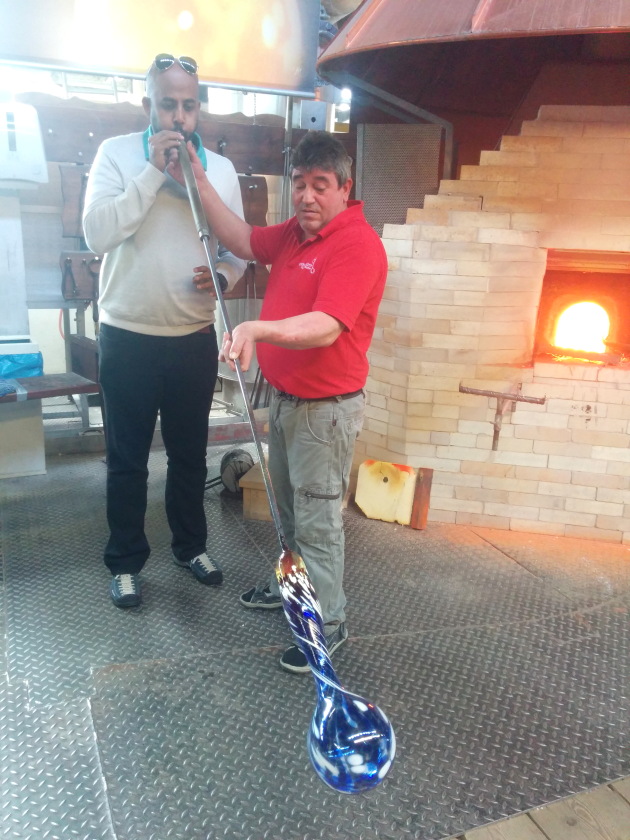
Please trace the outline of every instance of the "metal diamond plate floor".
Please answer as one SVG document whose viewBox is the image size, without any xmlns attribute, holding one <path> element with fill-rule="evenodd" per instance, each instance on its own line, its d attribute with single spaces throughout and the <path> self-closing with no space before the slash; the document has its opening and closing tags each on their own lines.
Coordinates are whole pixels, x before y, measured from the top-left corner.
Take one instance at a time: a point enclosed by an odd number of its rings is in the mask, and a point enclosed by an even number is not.
<svg viewBox="0 0 630 840">
<path fill-rule="evenodd" d="M 272 524 L 242 520 L 242 503 L 210 489 L 206 501 L 212 551 L 225 567 L 225 585 L 205 588 L 172 562 L 163 510 L 164 453 L 152 452 L 147 528 L 154 551 L 143 573 L 143 605 L 135 610 L 117 610 L 107 597 L 108 574 L 100 559 L 105 536 L 104 497 L 105 468 L 101 455 L 48 457 L 48 475 L 1 481 L 3 646 L 0 650 L 0 812 L 6 840 L 215 840 L 371 840 L 375 837 L 438 840 L 630 774 L 630 549 L 623 546 L 435 523 L 422 531 L 367 519 L 355 509 L 346 510 L 349 642 L 334 655 L 337 674 L 346 685 L 378 703 L 393 721 L 398 741 L 398 758 L 384 783 L 368 794 L 347 797 L 322 785 L 309 767 L 304 741 L 315 698 L 312 678 L 284 674 L 276 661 L 291 637 L 283 615 L 242 610 L 237 594 L 267 575 L 279 553 Z M 215 475 L 229 445 L 209 448 L 209 474 Z"/>
</svg>

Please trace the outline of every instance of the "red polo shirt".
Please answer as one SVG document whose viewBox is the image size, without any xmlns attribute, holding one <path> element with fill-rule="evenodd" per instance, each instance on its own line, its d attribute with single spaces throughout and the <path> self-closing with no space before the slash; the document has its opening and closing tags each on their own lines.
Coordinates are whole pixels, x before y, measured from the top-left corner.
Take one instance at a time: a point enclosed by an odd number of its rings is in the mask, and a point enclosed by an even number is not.
<svg viewBox="0 0 630 840">
<path fill-rule="evenodd" d="M 326 397 L 355 391 L 364 387 L 368 372 L 367 351 L 371 341 L 387 274 L 387 261 L 383 245 L 378 235 L 364 218 L 361 201 L 349 201 L 347 208 L 336 216 L 317 234 L 301 242 L 302 231 L 295 217 L 279 225 L 252 228 L 251 247 L 258 262 L 272 266 L 260 316 L 261 320 L 279 320 L 313 311 L 322 311 L 338 319 L 346 327 L 330 347 L 300 350 L 288 349 L 261 342 L 257 343 L 257 359 L 265 379 L 275 388 L 302 398 Z"/>
</svg>

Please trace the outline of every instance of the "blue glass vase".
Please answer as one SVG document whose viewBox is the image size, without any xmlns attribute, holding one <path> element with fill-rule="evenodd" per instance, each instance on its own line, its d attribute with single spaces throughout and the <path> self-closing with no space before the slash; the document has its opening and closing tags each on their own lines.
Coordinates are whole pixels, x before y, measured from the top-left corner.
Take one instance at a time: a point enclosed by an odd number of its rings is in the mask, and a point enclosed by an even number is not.
<svg viewBox="0 0 630 840">
<path fill-rule="evenodd" d="M 395 736 L 391 724 L 380 708 L 341 686 L 333 668 L 327 648 L 320 606 L 306 570 L 303 559 L 296 553 L 287 550 L 282 553 L 277 565 L 277 576 L 285 614 L 298 643 L 307 659 L 316 684 L 317 702 L 307 735 L 307 749 L 315 771 L 324 782 L 337 791 L 348 793 L 359 793 L 370 789 L 379 784 L 389 771 L 395 756 Z"/>
</svg>

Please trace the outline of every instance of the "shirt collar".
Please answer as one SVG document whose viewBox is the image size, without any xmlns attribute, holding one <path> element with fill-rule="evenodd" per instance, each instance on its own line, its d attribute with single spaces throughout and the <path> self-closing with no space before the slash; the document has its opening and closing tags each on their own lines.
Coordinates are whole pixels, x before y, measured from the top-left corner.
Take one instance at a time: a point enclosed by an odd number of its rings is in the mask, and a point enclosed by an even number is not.
<svg viewBox="0 0 630 840">
<path fill-rule="evenodd" d="M 200 135 L 195 131 L 191 137 L 194 148 L 203 166 L 204 170 L 207 170 L 207 158 L 205 150 L 202 143 Z M 145 156 L 145 160 L 149 160 L 149 137 L 153 135 L 154 133 L 152 126 L 149 126 L 143 134 L 143 143 Z"/>
<path fill-rule="evenodd" d="M 303 232 L 295 214 L 291 219 L 296 237 L 301 244 L 305 244 L 311 242 L 327 237 L 335 233 L 340 227 L 344 227 L 355 219 L 363 217 L 363 210 L 364 202 L 356 199 L 348 200 L 346 208 L 339 213 L 318 232 L 302 239 Z"/>
</svg>

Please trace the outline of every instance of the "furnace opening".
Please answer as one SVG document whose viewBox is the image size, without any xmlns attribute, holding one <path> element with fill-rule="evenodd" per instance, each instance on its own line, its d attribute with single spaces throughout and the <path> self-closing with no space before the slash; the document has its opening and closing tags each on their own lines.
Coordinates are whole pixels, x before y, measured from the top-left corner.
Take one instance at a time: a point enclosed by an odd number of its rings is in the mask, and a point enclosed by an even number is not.
<svg viewBox="0 0 630 840">
<path fill-rule="evenodd" d="M 566 251 L 550 251 L 542 288 L 536 329 L 534 358 L 572 363 L 630 364 L 630 259 L 628 254 Z"/>
</svg>

